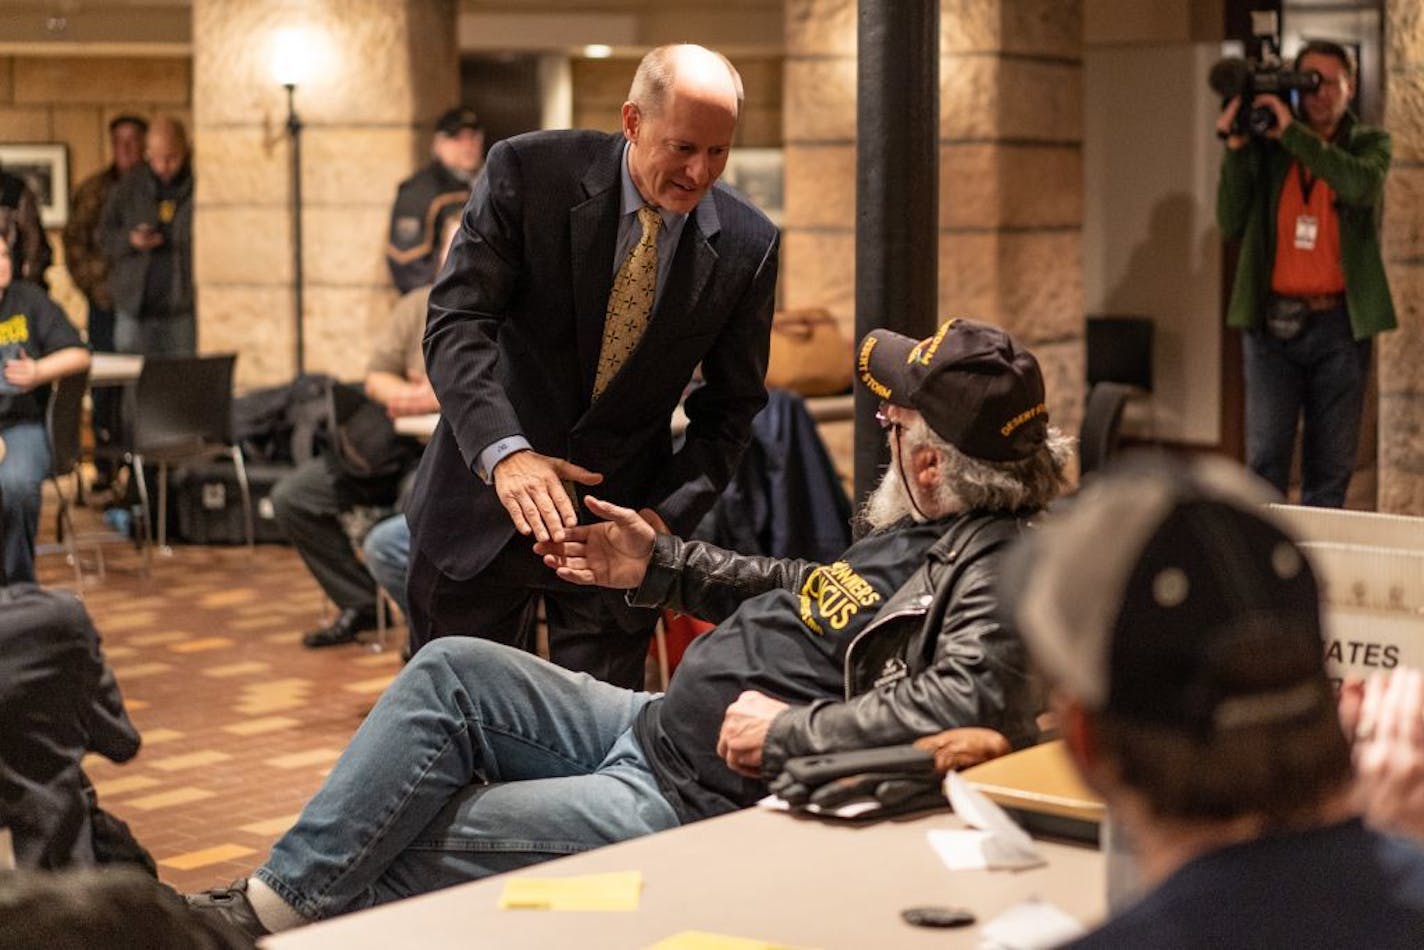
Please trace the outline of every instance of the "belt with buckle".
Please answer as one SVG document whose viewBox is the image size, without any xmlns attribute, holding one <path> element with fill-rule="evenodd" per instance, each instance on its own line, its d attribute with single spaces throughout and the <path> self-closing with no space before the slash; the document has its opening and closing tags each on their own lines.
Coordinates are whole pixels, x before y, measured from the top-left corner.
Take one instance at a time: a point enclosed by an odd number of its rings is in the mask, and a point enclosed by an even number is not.
<svg viewBox="0 0 1424 950">
<path fill-rule="evenodd" d="M 1277 295 L 1301 302 L 1309 312 L 1322 312 L 1336 309 L 1344 305 L 1344 293 L 1336 293 L 1294 296 L 1290 295 Z"/>
</svg>

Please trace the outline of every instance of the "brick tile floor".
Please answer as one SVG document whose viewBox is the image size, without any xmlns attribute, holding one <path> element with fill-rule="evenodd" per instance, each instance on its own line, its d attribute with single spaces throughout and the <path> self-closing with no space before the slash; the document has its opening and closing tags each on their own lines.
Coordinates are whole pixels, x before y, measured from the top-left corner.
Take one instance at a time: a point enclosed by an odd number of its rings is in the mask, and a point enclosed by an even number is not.
<svg viewBox="0 0 1424 950">
<path fill-rule="evenodd" d="M 331 609 L 293 550 L 283 546 L 233 547 L 174 546 L 172 556 L 155 558 L 151 577 L 142 577 L 140 557 L 130 544 L 105 544 L 106 578 L 86 583 L 82 591 L 133 718 L 146 739 L 139 755 L 122 766 L 91 755 L 85 764 L 105 807 L 127 822 L 157 860 L 162 878 L 181 891 L 202 889 L 245 874 L 265 857 L 273 841 L 293 820 L 378 697 L 382 684 L 398 673 L 403 627 L 391 631 L 389 649 L 376 653 L 360 645 L 308 651 L 298 639 Z M 48 553 L 39 560 L 40 581 L 46 585 L 75 590 L 74 574 L 61 553 Z M 78 509 L 80 533 L 101 529 L 97 510 Z M 52 524 L 53 498 L 46 498 L 45 517 Z"/>
</svg>

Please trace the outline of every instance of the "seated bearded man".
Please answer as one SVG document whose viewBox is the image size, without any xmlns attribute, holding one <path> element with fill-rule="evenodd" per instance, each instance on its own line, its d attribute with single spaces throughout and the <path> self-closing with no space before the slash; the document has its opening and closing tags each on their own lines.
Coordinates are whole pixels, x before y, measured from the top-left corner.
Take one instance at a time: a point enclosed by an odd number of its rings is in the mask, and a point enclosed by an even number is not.
<svg viewBox="0 0 1424 950">
<path fill-rule="evenodd" d="M 313 799 L 252 878 L 188 899 L 258 935 L 723 814 L 756 802 L 788 756 L 901 743 L 955 727 L 988 727 L 1017 747 L 1034 741 L 1036 707 L 1022 644 L 999 623 L 994 585 L 1000 554 L 1024 529 L 1024 520 L 1061 492 L 1069 442 L 1048 425 L 1042 378 L 1035 358 L 999 329 L 959 319 L 920 342 L 881 329 L 866 336 L 858 356 L 861 382 L 880 397 L 892 462 L 864 512 L 870 531 L 832 564 L 744 556 L 655 532 L 635 511 L 586 498 L 598 522 L 536 547 L 564 580 L 626 588 L 633 603 L 666 606 L 719 622 L 692 644 L 663 696 L 618 688 L 491 641 L 449 637 L 427 644 L 389 687 Z"/>
</svg>

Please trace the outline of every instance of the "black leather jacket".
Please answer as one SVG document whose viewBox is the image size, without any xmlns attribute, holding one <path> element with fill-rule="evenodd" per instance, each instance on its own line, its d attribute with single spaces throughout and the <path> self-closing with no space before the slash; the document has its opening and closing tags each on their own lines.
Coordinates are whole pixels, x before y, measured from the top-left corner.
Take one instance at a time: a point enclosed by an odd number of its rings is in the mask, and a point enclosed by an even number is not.
<svg viewBox="0 0 1424 950">
<path fill-rule="evenodd" d="M 763 751 L 763 776 L 776 776 L 787 758 L 830 751 L 899 744 L 952 727 L 975 725 L 998 729 L 1017 748 L 1036 741 L 1038 697 L 1029 675 L 1026 651 L 1019 638 L 1000 624 L 994 584 L 1002 551 L 1026 529 L 1024 519 L 1001 513 L 969 512 L 953 520 L 943 536 L 928 551 L 926 561 L 888 601 L 848 648 L 844 668 L 844 696 L 786 710 L 773 721 Z M 775 588 L 799 590 L 807 574 L 819 565 L 809 561 L 742 556 L 707 544 L 660 535 L 642 585 L 629 599 L 633 604 L 664 606 L 715 622 L 727 618 L 745 599 Z"/>
</svg>

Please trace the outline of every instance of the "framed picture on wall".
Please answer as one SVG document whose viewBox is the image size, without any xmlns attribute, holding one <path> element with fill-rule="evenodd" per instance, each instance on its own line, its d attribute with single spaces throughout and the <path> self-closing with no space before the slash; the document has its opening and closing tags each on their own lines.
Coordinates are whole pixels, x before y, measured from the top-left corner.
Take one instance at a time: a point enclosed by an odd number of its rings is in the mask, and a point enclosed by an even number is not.
<svg viewBox="0 0 1424 950">
<path fill-rule="evenodd" d="M 730 150 L 728 161 L 722 179 L 745 195 L 775 223 L 780 223 L 784 206 L 783 187 L 783 150 L 776 148 L 743 148 L 735 147 Z"/>
<path fill-rule="evenodd" d="M 68 221 L 69 185 L 67 147 L 64 143 L 46 143 L 42 144 L 0 144 L 0 168 L 24 180 L 37 197 L 42 223 L 47 228 L 61 227 Z"/>
</svg>

